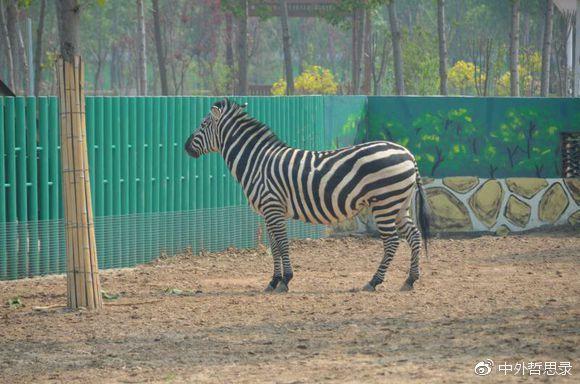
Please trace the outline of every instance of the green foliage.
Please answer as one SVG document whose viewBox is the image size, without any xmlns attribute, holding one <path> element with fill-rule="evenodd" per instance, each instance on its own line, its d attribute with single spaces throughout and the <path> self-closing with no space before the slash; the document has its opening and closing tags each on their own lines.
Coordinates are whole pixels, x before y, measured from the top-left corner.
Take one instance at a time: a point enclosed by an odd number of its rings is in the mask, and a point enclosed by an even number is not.
<svg viewBox="0 0 580 384">
<path fill-rule="evenodd" d="M 380 6 L 388 4 L 390 0 L 368 0 L 364 1 L 356 0 L 339 0 L 334 3 L 331 11 L 323 14 L 322 16 L 332 24 L 344 29 L 352 28 L 352 18 L 351 16 L 354 10 L 367 10 L 365 9 L 377 10 Z"/>
<path fill-rule="evenodd" d="M 163 50 L 166 57 L 170 93 L 192 94 L 193 90 L 209 94 L 234 92 L 237 65 L 236 44 L 239 33 L 236 18 L 243 15 L 244 8 L 241 0 L 173 0 L 160 2 L 161 9 Z M 87 91 L 93 90 L 96 78 L 100 79 L 99 94 L 133 94 L 136 88 L 137 48 L 136 20 L 137 16 L 135 1 L 81 0 L 80 50 L 86 64 Z M 352 10 L 370 11 L 378 54 L 382 52 L 383 42 L 387 41 L 388 56 L 391 50 L 390 26 L 387 8 L 388 0 L 339 0 L 320 18 L 290 18 L 289 25 L 295 70 L 299 73 L 310 62 L 331 70 L 337 82 L 345 84 L 351 80 Z M 489 83 L 489 95 L 495 94 L 496 85 L 500 94 L 506 93 L 505 84 L 509 83 L 507 46 L 510 27 L 510 2 L 503 0 L 447 0 L 446 5 L 450 68 L 457 62 L 473 63 L 481 67 L 481 57 L 477 56 L 473 40 L 478 36 L 487 36 L 494 41 Z M 438 94 L 438 67 L 436 5 L 434 0 L 399 1 L 395 4 L 402 33 L 403 67 L 407 94 Z M 254 12 L 261 16 L 248 18 L 248 82 L 252 85 L 272 84 L 279 78 L 282 61 L 282 42 L 280 20 L 272 15 L 270 3 L 262 0 L 246 0 Z M 543 23 L 544 0 L 527 0 L 522 3 L 521 67 L 522 95 L 536 95 L 540 71 L 535 65 Z M 56 89 L 56 78 L 52 63 L 53 53 L 59 51 L 58 28 L 55 15 L 57 1 L 47 1 L 44 28 L 42 62 L 42 93 Z M 144 1 L 145 9 L 148 78 L 150 94 L 159 93 L 159 74 L 150 1 Z M 32 17 L 34 31 L 38 26 L 41 1 L 17 0 L 21 21 L 25 15 Z M 226 65 L 226 14 L 234 14 L 231 34 L 234 51 L 234 73 Z M 385 74 L 377 87 L 380 94 L 392 94 L 394 79 L 392 57 L 387 57 Z M 472 81 L 449 88 L 452 92 L 472 95 L 477 93 Z M 554 47 L 559 46 L 562 17 L 554 20 Z M 552 77 L 557 79 L 559 66 L 553 65 Z M 0 65 L 0 75 L 7 77 L 7 67 Z M 380 58 L 373 54 L 375 69 L 380 63 Z M 553 81 L 558 89 L 561 82 Z M 523 36 L 529 28 L 528 39 Z"/>
<path fill-rule="evenodd" d="M 439 85 L 438 64 L 437 36 L 430 33 L 425 27 L 419 26 L 414 29 L 412 36 L 407 31 L 403 35 L 403 51 L 404 73 L 406 89 L 407 94 L 416 95 L 422 95 L 437 94 Z"/>
</svg>

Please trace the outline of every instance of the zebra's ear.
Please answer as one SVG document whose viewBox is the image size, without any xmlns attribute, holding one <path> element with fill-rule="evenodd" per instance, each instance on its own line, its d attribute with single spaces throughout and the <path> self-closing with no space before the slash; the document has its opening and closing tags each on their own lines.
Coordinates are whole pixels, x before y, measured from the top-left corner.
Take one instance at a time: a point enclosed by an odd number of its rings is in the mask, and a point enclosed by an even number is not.
<svg viewBox="0 0 580 384">
<path fill-rule="evenodd" d="M 218 120 L 219 119 L 221 115 L 221 111 L 218 107 L 214 106 L 211 107 L 211 111 L 212 117 L 216 120 Z"/>
<path fill-rule="evenodd" d="M 241 110 L 242 109 L 245 109 L 248 105 L 248 103 L 244 103 L 240 105 Z"/>
</svg>

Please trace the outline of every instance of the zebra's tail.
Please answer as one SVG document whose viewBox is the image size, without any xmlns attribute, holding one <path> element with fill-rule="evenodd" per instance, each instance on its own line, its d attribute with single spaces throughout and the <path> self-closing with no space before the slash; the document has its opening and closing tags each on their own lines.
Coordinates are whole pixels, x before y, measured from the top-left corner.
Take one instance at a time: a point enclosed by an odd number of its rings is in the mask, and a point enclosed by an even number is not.
<svg viewBox="0 0 580 384">
<path fill-rule="evenodd" d="M 428 259 L 428 240 L 430 237 L 430 223 L 428 213 L 427 204 L 427 200 L 425 192 L 422 183 L 418 168 L 416 167 L 416 171 L 417 179 L 416 177 L 417 189 L 415 207 L 415 221 L 419 227 L 422 239 L 425 249 L 425 254 Z"/>
</svg>

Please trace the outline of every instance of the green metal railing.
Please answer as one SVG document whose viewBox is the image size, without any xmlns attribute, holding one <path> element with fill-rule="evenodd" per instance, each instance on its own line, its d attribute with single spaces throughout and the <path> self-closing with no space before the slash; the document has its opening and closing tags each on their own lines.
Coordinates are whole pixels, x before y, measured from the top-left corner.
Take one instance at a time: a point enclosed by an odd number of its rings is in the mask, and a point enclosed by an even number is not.
<svg viewBox="0 0 580 384">
<path fill-rule="evenodd" d="M 197 126 L 216 98 L 198 97 L 86 97 L 87 136 L 99 267 L 106 268 L 131 266 L 157 258 L 160 254 L 174 254 L 191 247 L 192 251 L 225 249 L 229 246 L 248 247 L 256 245 L 261 219 L 250 211 L 241 190 L 217 153 L 195 160 L 185 155 L 182 144 Z M 53 97 L 0 97 L 0 254 L 0 280 L 65 272 L 63 217 L 61 190 L 58 99 Z M 294 146 L 310 149 L 323 149 L 324 102 L 322 97 L 249 97 L 235 99 L 248 104 L 249 113 L 272 126 L 281 139 Z M 291 237 L 317 237 L 323 235 L 321 227 L 292 222 L 289 229 Z"/>
</svg>

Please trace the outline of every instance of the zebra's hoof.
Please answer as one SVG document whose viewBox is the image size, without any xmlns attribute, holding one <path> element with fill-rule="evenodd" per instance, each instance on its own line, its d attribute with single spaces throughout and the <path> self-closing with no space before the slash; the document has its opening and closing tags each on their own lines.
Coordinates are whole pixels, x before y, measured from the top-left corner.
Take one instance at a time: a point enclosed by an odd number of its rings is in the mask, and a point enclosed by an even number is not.
<svg viewBox="0 0 580 384">
<path fill-rule="evenodd" d="M 413 290 L 413 283 L 405 282 L 400 289 L 400 291 L 409 291 Z"/>
<path fill-rule="evenodd" d="M 368 283 L 361 289 L 364 291 L 368 292 L 372 292 L 376 291 L 375 287 L 373 286 L 369 283 Z"/>
<path fill-rule="evenodd" d="M 283 293 L 288 292 L 288 287 L 285 283 L 281 281 L 275 289 L 275 292 L 279 293 Z"/>
<path fill-rule="evenodd" d="M 276 289 L 271 285 L 270 284 L 265 288 L 264 292 L 268 293 L 271 292 L 272 292 Z"/>
</svg>

